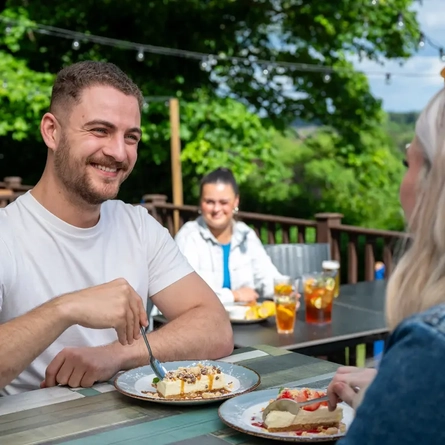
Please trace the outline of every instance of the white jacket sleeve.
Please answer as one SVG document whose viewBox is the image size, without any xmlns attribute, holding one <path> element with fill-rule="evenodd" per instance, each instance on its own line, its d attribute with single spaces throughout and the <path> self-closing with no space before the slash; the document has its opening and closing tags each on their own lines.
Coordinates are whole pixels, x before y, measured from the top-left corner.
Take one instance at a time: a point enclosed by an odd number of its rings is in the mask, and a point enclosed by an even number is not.
<svg viewBox="0 0 445 445">
<path fill-rule="evenodd" d="M 252 261 L 254 273 L 255 288 L 261 290 L 262 294 L 262 297 L 267 298 L 273 297 L 274 291 L 274 279 L 284 277 L 278 270 L 272 262 L 260 240 L 253 230 L 248 236 L 249 238 L 249 248 L 252 249 Z"/>
<path fill-rule="evenodd" d="M 187 230 L 180 231 L 176 235 L 175 239 L 181 252 L 187 259 L 190 265 L 195 271 L 212 289 L 223 304 L 226 304 L 234 302 L 234 296 L 231 290 L 216 285 L 214 278 L 210 273 L 205 271 L 200 268 L 200 254 L 202 257 L 203 252 L 195 242 L 192 236 L 187 236 Z"/>
</svg>

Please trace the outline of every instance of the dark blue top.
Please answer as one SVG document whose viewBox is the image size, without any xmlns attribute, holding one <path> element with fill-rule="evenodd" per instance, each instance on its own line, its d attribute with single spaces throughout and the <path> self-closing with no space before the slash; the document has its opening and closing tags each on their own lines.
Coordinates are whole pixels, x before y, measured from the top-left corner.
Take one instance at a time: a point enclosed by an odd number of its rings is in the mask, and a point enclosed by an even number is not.
<svg viewBox="0 0 445 445">
<path fill-rule="evenodd" d="M 445 404 L 445 303 L 404 320 L 389 337 L 388 346 L 380 363 L 378 373 L 366 392 L 347 434 L 337 445 L 416 445 L 423 444 L 434 445 L 445 444 L 445 429 L 443 425 Z"/>
<path fill-rule="evenodd" d="M 222 287 L 230 289 L 231 287 L 231 281 L 229 267 L 229 260 L 230 250 L 231 244 L 229 243 L 227 244 L 221 245 L 221 246 L 223 250 L 223 283 Z"/>
</svg>

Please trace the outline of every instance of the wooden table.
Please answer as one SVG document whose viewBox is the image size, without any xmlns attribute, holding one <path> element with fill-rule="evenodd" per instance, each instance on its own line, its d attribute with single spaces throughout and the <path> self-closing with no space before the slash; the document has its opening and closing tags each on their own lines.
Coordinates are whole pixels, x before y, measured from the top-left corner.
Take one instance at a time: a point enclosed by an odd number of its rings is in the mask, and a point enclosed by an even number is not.
<svg viewBox="0 0 445 445">
<path fill-rule="evenodd" d="M 162 405 L 128 398 L 115 391 L 113 386 L 108 384 L 99 384 L 90 389 L 71 389 L 64 387 L 58 387 L 38 390 L 14 396 L 0 398 L 0 445 L 9 445 L 65 444 L 74 445 L 134 445 L 138 444 L 151 445 L 167 445 L 172 444 L 183 445 L 266 444 L 271 442 L 233 431 L 221 422 L 217 414 L 219 403 L 195 407 L 187 406 Z M 238 349 L 233 355 L 222 360 L 246 365 L 261 374 L 262 382 L 258 390 L 286 385 L 293 386 L 301 386 L 326 387 L 338 365 L 307 356 L 268 346 Z"/>
</svg>

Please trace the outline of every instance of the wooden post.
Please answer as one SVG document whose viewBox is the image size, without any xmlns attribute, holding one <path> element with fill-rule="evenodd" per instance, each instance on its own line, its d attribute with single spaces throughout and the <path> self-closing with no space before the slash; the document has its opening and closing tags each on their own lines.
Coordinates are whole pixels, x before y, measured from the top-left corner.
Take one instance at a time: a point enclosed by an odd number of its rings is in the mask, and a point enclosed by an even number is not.
<svg viewBox="0 0 445 445">
<path fill-rule="evenodd" d="M 144 194 L 142 200 L 145 206 L 151 215 L 162 224 L 165 225 L 161 215 L 166 214 L 162 210 L 158 211 L 157 205 L 161 204 L 166 204 L 167 200 L 167 196 L 159 194 Z"/>
<path fill-rule="evenodd" d="M 331 255 L 332 259 L 336 260 L 340 260 L 340 251 L 339 246 L 337 240 L 332 237 L 331 231 L 331 227 L 340 226 L 343 215 L 338 213 L 319 213 L 314 216 L 317 222 L 317 232 L 316 237 L 317 243 L 326 243 L 330 244 L 331 248 Z"/>
<path fill-rule="evenodd" d="M 183 205 L 183 193 L 182 174 L 181 161 L 180 128 L 179 101 L 175 98 L 171 98 L 169 101 L 170 125 L 171 131 L 171 159 L 172 181 L 173 204 L 178 206 Z M 176 234 L 179 229 L 179 213 L 176 209 L 173 214 L 174 220 L 174 228 Z"/>
</svg>

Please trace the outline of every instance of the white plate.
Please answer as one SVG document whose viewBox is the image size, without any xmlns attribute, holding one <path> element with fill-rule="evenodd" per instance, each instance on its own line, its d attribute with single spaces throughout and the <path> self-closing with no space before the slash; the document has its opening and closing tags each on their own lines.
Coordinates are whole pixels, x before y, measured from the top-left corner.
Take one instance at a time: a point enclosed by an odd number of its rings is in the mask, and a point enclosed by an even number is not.
<svg viewBox="0 0 445 445">
<path fill-rule="evenodd" d="M 196 366 L 197 362 L 210 366 L 217 366 L 225 376 L 227 382 L 232 384 L 232 390 L 230 393 L 208 399 L 179 399 L 169 398 L 167 399 L 155 397 L 156 391 L 152 386 L 152 381 L 156 377 L 152 370 L 151 366 L 146 366 L 130 370 L 123 373 L 116 377 L 114 384 L 117 390 L 123 394 L 134 398 L 166 404 L 193 405 L 211 403 L 227 399 L 253 390 L 259 385 L 261 380 L 259 375 L 254 371 L 243 366 L 224 362 L 203 360 L 199 361 L 183 361 L 167 362 L 162 364 L 168 372 L 183 367 Z"/>
<path fill-rule="evenodd" d="M 265 429 L 259 426 L 254 425 L 255 423 L 262 424 L 262 411 L 269 403 L 273 399 L 277 397 L 279 389 L 271 389 L 248 393 L 224 402 L 220 407 L 218 412 L 219 416 L 223 422 L 235 430 L 251 435 L 280 441 L 295 442 L 323 442 L 337 440 L 345 434 L 325 435 L 313 434 L 305 436 L 298 436 L 292 432 L 269 432 Z M 342 422 L 346 425 L 346 431 L 353 420 L 353 410 L 347 405 L 342 402 L 343 414 L 343 418 Z"/>
<path fill-rule="evenodd" d="M 248 305 L 241 303 L 234 303 L 225 305 L 226 312 L 228 313 L 231 323 L 236 324 L 252 324 L 259 323 L 263 322 L 267 320 L 272 317 L 249 320 L 245 318 L 246 313 L 249 309 Z"/>
</svg>

